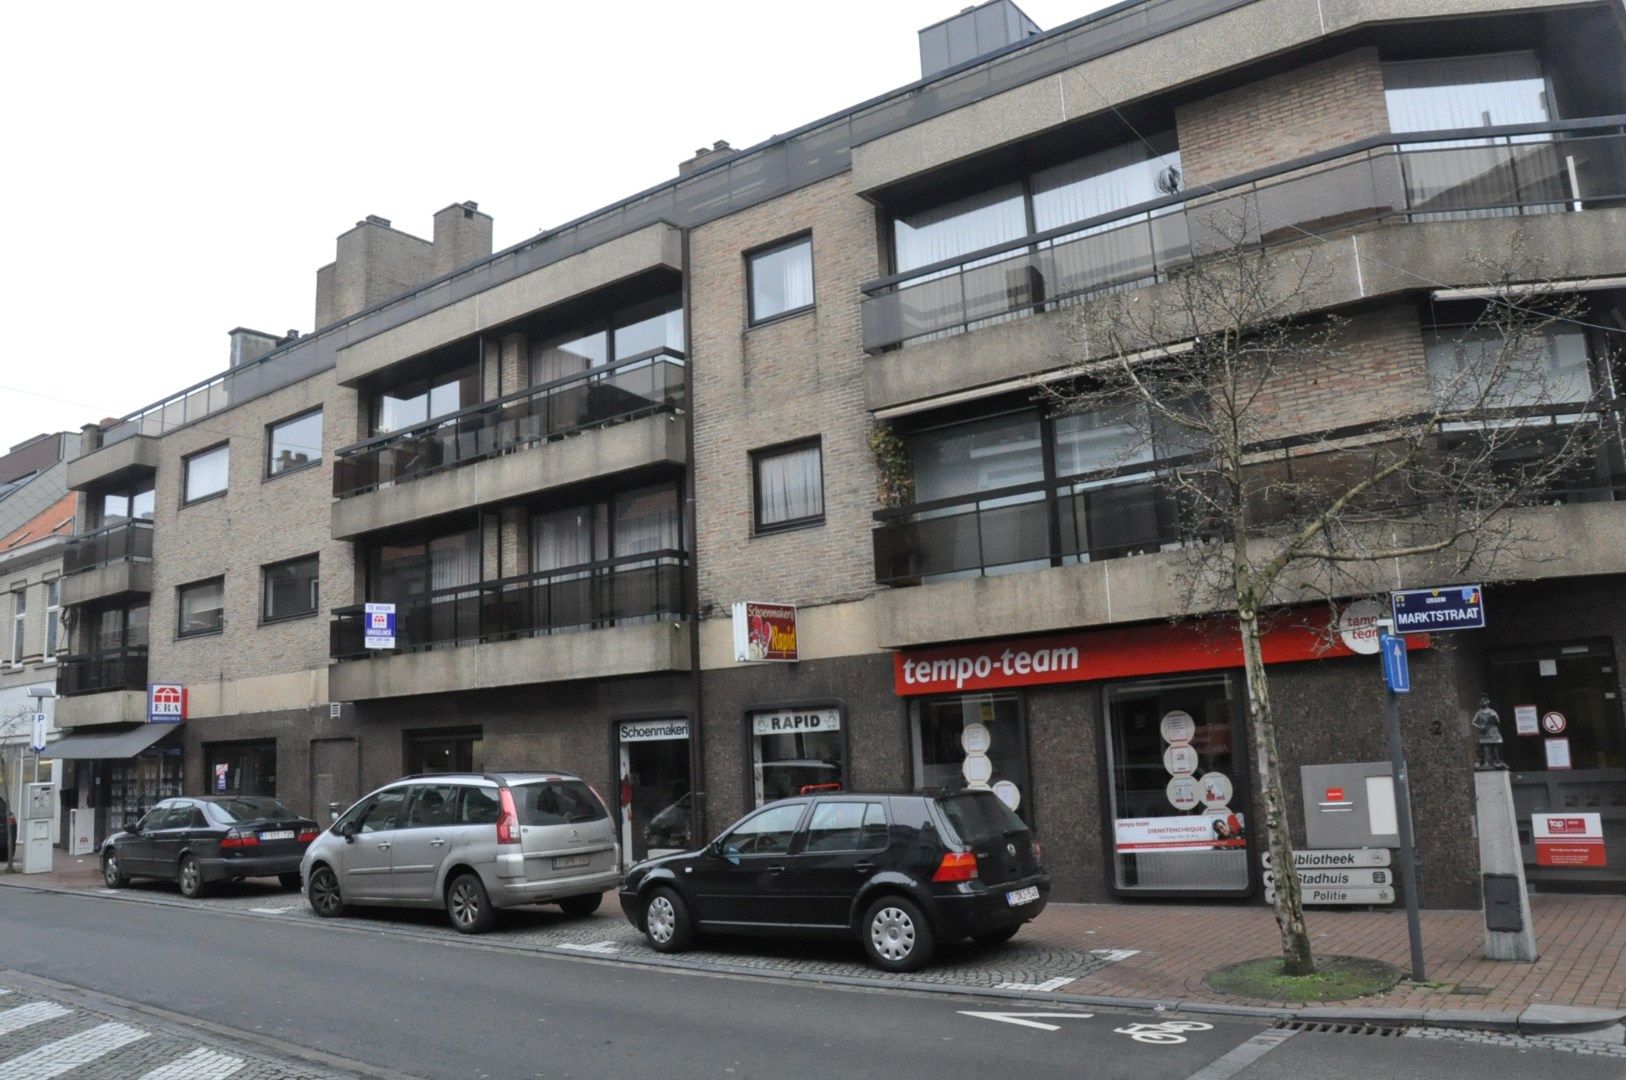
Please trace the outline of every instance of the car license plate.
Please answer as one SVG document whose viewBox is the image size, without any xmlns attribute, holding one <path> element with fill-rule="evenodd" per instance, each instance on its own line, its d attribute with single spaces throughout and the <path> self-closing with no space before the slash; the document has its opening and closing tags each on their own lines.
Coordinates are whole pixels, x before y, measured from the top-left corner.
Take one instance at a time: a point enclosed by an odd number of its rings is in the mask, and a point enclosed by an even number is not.
<svg viewBox="0 0 1626 1080">
<path fill-rule="evenodd" d="M 1007 893 L 1008 904 L 1014 907 L 1037 901 L 1039 897 L 1039 890 L 1037 886 L 1031 886 L 1023 889 L 1011 891 Z"/>
<path fill-rule="evenodd" d="M 555 857 L 552 864 L 554 869 L 565 869 L 584 868 L 590 865 L 590 857 L 586 855 Z"/>
<path fill-rule="evenodd" d="M 293 830 L 278 830 L 259 833 L 259 837 L 262 842 L 267 841 L 286 840 L 294 838 L 296 834 Z"/>
</svg>

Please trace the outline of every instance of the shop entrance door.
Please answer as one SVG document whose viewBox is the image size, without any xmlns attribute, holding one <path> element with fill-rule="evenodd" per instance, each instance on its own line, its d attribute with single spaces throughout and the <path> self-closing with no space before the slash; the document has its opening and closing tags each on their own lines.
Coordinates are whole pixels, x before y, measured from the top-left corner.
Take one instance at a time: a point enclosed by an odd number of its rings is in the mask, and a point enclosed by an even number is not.
<svg viewBox="0 0 1626 1080">
<path fill-rule="evenodd" d="M 1509 766 L 1522 847 L 1529 879 L 1544 883 L 1601 885 L 1626 892 L 1626 715 L 1622 711 L 1619 676 L 1608 640 L 1583 644 L 1553 645 L 1492 655 L 1490 686 L 1492 704 L 1501 718 L 1505 760 Z M 1568 811 L 1600 815 L 1608 864 L 1604 867 L 1538 867 L 1532 840 L 1532 813 Z"/>
<path fill-rule="evenodd" d="M 688 720 L 682 719 L 619 722 L 615 727 L 617 741 L 621 846 L 626 867 L 645 858 L 692 849 L 692 803 Z"/>
</svg>

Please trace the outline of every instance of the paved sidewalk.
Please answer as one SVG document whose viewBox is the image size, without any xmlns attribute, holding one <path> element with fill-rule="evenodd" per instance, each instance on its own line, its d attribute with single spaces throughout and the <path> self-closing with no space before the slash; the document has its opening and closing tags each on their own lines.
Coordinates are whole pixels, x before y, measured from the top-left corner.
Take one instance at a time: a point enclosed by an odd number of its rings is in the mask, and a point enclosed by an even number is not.
<svg viewBox="0 0 1626 1080">
<path fill-rule="evenodd" d="M 1239 1005 L 1293 1005 L 1217 995 L 1202 985 L 1203 974 L 1215 967 L 1280 951 L 1272 911 L 1260 905 L 1142 903 L 1138 904 L 1054 904 L 1008 945 L 991 949 L 955 946 L 932 967 L 912 978 L 949 986 L 1037 990 L 1064 994 Z M 1531 965 L 1482 959 L 1482 917 L 1479 911 L 1424 911 L 1421 918 L 1430 983 L 1420 986 L 1404 983 L 1387 994 L 1328 1005 L 1356 1008 L 1516 1013 L 1533 1004 L 1626 1009 L 1626 896 L 1532 894 L 1531 901 L 1540 959 Z M 550 907 L 511 915 L 491 938 L 492 943 L 522 948 L 559 949 L 611 959 L 653 960 L 655 955 L 623 919 L 612 895 L 594 918 L 569 919 Z M 874 978 L 857 951 L 823 944 L 746 941 L 709 944 L 684 958 L 770 974 Z M 1407 969 L 1409 950 L 1403 911 L 1316 911 L 1307 916 L 1317 953 L 1376 957 Z M 269 917 L 313 918 L 301 897 L 278 889 L 274 882 L 249 882 L 223 888 L 199 904 Z M 0 884 L 106 893 L 94 859 L 58 857 L 58 870 L 48 875 L 0 875 Z M 454 935 L 437 911 L 361 913 L 369 928 L 437 936 Z M 172 885 L 139 882 L 118 895 L 186 904 Z"/>
</svg>

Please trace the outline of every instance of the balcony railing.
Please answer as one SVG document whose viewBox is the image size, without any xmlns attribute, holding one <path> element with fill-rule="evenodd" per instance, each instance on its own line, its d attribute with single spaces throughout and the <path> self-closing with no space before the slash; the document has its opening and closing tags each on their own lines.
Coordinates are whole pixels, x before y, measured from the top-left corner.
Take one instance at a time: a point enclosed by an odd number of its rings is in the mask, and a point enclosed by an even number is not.
<svg viewBox="0 0 1626 1080">
<path fill-rule="evenodd" d="M 397 603 L 396 651 L 411 651 L 663 620 L 679 620 L 686 617 L 683 584 L 687 555 L 677 550 L 660 550 L 490 582 L 441 589 Z M 363 604 L 336 609 L 330 627 L 330 656 L 339 661 L 369 656 L 363 633 Z"/>
<path fill-rule="evenodd" d="M 127 520 L 103 527 L 94 531 L 73 537 L 67 543 L 64 550 L 63 573 L 69 575 L 126 560 L 151 560 L 153 551 L 153 526 L 149 520 Z"/>
<path fill-rule="evenodd" d="M 589 428 L 683 407 L 685 393 L 684 356 L 674 349 L 662 348 L 510 394 L 407 429 L 359 442 L 336 452 L 332 494 L 341 499 L 559 438 Z"/>
<path fill-rule="evenodd" d="M 1203 530 L 1181 512 L 1172 478 L 1178 469 L 1203 468 L 1208 459 L 1193 455 L 1134 464 L 878 511 L 873 536 L 876 582 L 897 587 L 972 576 L 988 576 L 1176 549 Z M 1518 484 L 1516 474 L 1544 454 L 1552 454 L 1570 422 L 1598 422 L 1602 438 L 1531 501 L 1547 505 L 1626 500 L 1626 455 L 1618 413 L 1560 408 L 1502 410 L 1501 415 L 1518 415 L 1525 435 L 1488 467 Z M 1387 422 L 1276 440 L 1250 447 L 1260 497 L 1249 503 L 1251 520 L 1265 528 L 1293 509 L 1276 501 L 1274 479 L 1306 483 L 1305 474 L 1314 459 L 1295 456 L 1293 451 L 1322 440 L 1329 444 L 1393 429 Z M 1459 422 L 1433 436 L 1437 453 L 1473 452 L 1474 430 Z M 1410 502 L 1387 504 L 1385 513 L 1399 515 Z"/>
<path fill-rule="evenodd" d="M 143 646 L 102 651 L 59 658 L 57 674 L 57 692 L 63 697 L 118 690 L 145 690 L 148 682 L 148 650 Z"/>
<path fill-rule="evenodd" d="M 1195 257 L 1236 246 L 1263 247 L 1374 223 L 1565 212 L 1626 202 L 1626 116 L 1582 121 L 1387 135 L 1279 165 L 1263 171 L 1043 232 L 865 284 L 862 316 L 864 349 L 873 353 L 1063 306 L 1094 294 L 1156 282 Z"/>
</svg>

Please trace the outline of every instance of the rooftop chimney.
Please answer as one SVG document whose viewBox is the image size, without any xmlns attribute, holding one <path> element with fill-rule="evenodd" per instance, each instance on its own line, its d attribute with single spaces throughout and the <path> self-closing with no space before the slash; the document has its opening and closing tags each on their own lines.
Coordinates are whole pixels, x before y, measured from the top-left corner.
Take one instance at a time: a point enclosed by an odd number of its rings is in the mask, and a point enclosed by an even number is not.
<svg viewBox="0 0 1626 1080">
<path fill-rule="evenodd" d="M 922 79 L 927 78 L 961 64 L 986 55 L 1040 33 L 1040 28 L 1010 0 L 991 0 L 980 5 L 966 8 L 956 15 L 918 31 Z"/>
<path fill-rule="evenodd" d="M 433 243 L 393 228 L 390 219 L 370 214 L 337 239 L 335 261 L 317 269 L 315 324 L 320 329 L 408 291 L 442 274 L 489 255 L 492 249 L 492 218 L 471 201 L 454 204 L 434 215 Z"/>
<path fill-rule="evenodd" d="M 710 148 L 702 147 L 698 148 L 693 156 L 679 164 L 679 177 L 689 175 L 716 160 L 736 152 L 726 140 L 717 140 Z"/>
<path fill-rule="evenodd" d="M 254 361 L 269 352 L 280 343 L 278 338 L 274 335 L 242 327 L 237 327 L 227 333 L 230 339 L 230 353 L 229 368 L 235 368 Z"/>
<path fill-rule="evenodd" d="M 437 276 L 491 255 L 493 217 L 478 210 L 478 204 L 472 200 L 448 206 L 434 214 L 432 276 Z"/>
</svg>

